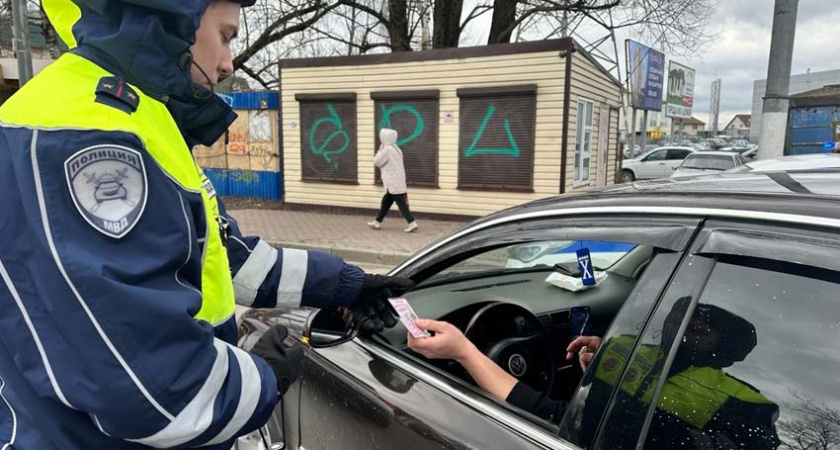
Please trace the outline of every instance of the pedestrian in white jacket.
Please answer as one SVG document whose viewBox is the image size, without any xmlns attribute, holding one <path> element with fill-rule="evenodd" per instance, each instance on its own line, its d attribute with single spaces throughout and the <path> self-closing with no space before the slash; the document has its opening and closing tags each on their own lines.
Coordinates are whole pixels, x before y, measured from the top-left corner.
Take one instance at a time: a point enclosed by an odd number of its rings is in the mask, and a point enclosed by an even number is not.
<svg viewBox="0 0 840 450">
<path fill-rule="evenodd" d="M 374 165 L 379 168 L 385 192 L 381 202 L 381 208 L 376 218 L 367 224 L 375 230 L 381 229 L 381 224 L 394 202 L 396 202 L 400 211 L 408 224 L 404 232 L 412 232 L 419 228 L 410 211 L 408 203 L 406 177 L 402 150 L 397 145 L 398 135 L 397 131 L 390 129 L 381 129 L 380 134 L 381 145 L 375 156 Z"/>
</svg>

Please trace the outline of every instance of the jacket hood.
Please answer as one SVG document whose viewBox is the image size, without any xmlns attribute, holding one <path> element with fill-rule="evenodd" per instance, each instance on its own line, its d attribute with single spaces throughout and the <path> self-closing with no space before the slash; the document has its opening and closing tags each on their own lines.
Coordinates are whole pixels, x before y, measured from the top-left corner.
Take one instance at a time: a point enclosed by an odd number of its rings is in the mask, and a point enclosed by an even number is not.
<svg viewBox="0 0 840 450">
<path fill-rule="evenodd" d="M 216 94 L 190 81 L 192 57 L 189 50 L 195 41 L 195 35 L 202 16 L 212 0 L 42 0 L 43 7 L 60 37 L 72 51 L 90 60 L 142 90 L 145 94 L 166 104 L 190 147 L 199 144 L 211 145 L 220 137 L 237 116 Z M 242 6 L 251 6 L 255 0 L 240 0 Z"/>
<path fill-rule="evenodd" d="M 391 129 L 384 128 L 380 130 L 380 140 L 382 144 L 387 145 L 396 145 L 398 137 L 398 131 Z"/>
</svg>

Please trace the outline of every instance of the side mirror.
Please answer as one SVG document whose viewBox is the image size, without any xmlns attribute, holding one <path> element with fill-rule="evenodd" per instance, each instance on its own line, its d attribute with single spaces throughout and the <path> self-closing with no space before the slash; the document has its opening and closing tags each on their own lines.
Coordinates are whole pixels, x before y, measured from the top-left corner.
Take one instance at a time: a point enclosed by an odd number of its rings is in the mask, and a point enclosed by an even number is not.
<svg viewBox="0 0 840 450">
<path fill-rule="evenodd" d="M 590 328 L 590 318 L 591 312 L 589 306 L 581 306 L 577 307 L 571 307 L 569 314 L 571 327 L 570 334 L 570 340 L 573 340 L 578 337 L 588 335 L 591 333 Z"/>
<path fill-rule="evenodd" d="M 359 332 L 360 327 L 356 324 L 351 311 L 345 308 L 327 308 L 325 309 L 317 310 L 308 317 L 303 331 L 303 342 L 313 348 L 327 348 L 337 346 L 351 341 L 357 337 Z"/>
</svg>

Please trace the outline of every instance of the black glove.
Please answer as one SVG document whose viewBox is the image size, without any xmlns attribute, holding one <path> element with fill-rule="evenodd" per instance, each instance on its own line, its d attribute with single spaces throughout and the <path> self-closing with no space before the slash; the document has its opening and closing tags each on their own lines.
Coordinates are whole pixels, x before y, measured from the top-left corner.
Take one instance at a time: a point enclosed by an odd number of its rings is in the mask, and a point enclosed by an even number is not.
<svg viewBox="0 0 840 450">
<path fill-rule="evenodd" d="M 299 342 L 293 340 L 288 344 L 284 342 L 289 332 L 283 325 L 275 325 L 262 336 L 254 346 L 251 352 L 263 358 L 271 367 L 277 378 L 278 390 L 281 396 L 286 392 L 291 385 L 298 377 L 303 357 L 303 349 Z"/>
<path fill-rule="evenodd" d="M 397 324 L 397 316 L 387 299 L 400 296 L 413 287 L 414 282 L 406 278 L 394 277 L 372 274 L 365 274 L 362 289 L 356 302 L 352 309 L 356 320 L 361 324 L 361 330 L 369 332 L 380 332 L 386 327 L 391 328 Z"/>
</svg>

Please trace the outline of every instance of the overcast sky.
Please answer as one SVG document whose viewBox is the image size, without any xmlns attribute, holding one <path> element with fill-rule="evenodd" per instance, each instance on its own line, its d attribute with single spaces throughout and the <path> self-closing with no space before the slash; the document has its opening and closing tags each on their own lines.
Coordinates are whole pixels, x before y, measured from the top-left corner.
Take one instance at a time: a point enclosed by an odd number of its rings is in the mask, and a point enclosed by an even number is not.
<svg viewBox="0 0 840 450">
<path fill-rule="evenodd" d="M 723 82 L 721 101 L 720 126 L 725 126 L 734 115 L 751 113 L 753 81 L 766 78 L 771 38 L 774 0 L 720 0 L 717 10 L 710 24 L 711 30 L 717 32 L 717 38 L 699 54 L 690 57 L 674 56 L 674 60 L 697 69 L 694 116 L 708 123 L 711 83 L 716 76 L 722 78 Z M 792 74 L 803 74 L 809 69 L 813 72 L 840 69 L 840 0 L 800 0 Z M 489 30 L 490 15 L 470 26 L 474 36 L 477 29 Z M 622 43 L 627 36 L 618 36 Z M 486 36 L 477 39 L 486 40 Z M 623 44 L 621 58 L 623 62 Z"/>
</svg>

